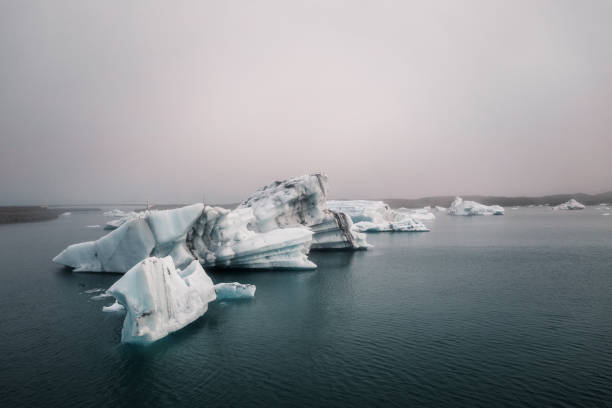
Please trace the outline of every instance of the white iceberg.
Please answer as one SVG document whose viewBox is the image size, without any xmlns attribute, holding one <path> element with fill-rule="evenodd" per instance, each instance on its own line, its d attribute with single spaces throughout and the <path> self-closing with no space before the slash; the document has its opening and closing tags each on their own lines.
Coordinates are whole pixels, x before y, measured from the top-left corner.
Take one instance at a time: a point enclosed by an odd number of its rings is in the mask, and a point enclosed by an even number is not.
<svg viewBox="0 0 612 408">
<path fill-rule="evenodd" d="M 190 206 L 170 210 L 148 211 L 144 216 L 130 219 L 118 228 L 98 240 L 71 245 L 54 258 L 54 262 L 72 267 L 75 271 L 108 272 L 125 272 L 137 263 L 150 256 L 164 257 L 170 255 L 178 267 L 185 267 L 195 259 L 199 260 L 204 266 L 212 267 L 291 269 L 313 269 L 317 266 L 306 258 L 312 238 L 312 231 L 304 227 L 296 228 L 277 229 L 264 233 L 257 233 L 248 228 L 249 224 L 255 223 L 255 218 L 250 208 L 231 211 L 220 207 L 213 207 L 196 204 Z"/>
<path fill-rule="evenodd" d="M 404 209 L 403 211 L 395 210 L 391 209 L 388 205 L 381 201 L 359 200 L 331 200 L 327 202 L 328 207 L 339 212 L 346 213 L 354 223 L 354 228 L 362 232 L 385 232 L 389 231 L 408 232 L 413 232 L 430 231 L 427 227 L 413 216 L 415 215 L 431 219 L 436 217 L 431 213 L 424 209 L 422 212 Z"/>
<path fill-rule="evenodd" d="M 118 209 L 114 209 L 110 210 L 103 212 L 103 216 L 110 217 L 123 217 L 128 215 L 133 212 L 128 212 Z"/>
<path fill-rule="evenodd" d="M 209 302 L 215 300 L 216 295 L 213 283 L 199 263 L 195 261 L 182 271 L 176 269 L 171 257 L 160 258 L 150 257 L 138 263 L 122 276 L 108 291 L 126 311 L 122 332 L 122 343 L 150 343 L 162 338 L 169 334 L 182 328 L 200 317 L 207 311 Z"/>
<path fill-rule="evenodd" d="M 215 285 L 214 288 L 217 296 L 217 300 L 236 299 L 251 298 L 255 296 L 256 286 L 251 284 L 243 284 L 236 282 L 231 283 L 220 283 Z"/>
<path fill-rule="evenodd" d="M 349 217 L 341 212 L 329 208 L 326 202 L 327 188 L 327 177 L 319 172 L 273 183 L 262 188 L 252 195 L 240 205 L 238 209 L 251 208 L 257 221 L 252 224 L 254 230 L 261 232 L 267 232 L 275 229 L 305 226 L 310 228 L 314 234 L 312 240 L 312 249 L 364 249 L 371 246 L 367 244 L 365 235 L 353 229 L 353 224 Z"/>
<path fill-rule="evenodd" d="M 408 215 L 411 218 L 421 221 L 431 221 L 436 219 L 435 215 L 432 211 L 431 207 L 426 207 L 418 209 L 411 209 L 402 207 L 394 211 Z"/>
<path fill-rule="evenodd" d="M 456 197 L 455 199 L 448 209 L 448 214 L 451 215 L 472 216 L 485 215 L 504 215 L 504 208 L 498 205 L 487 206 L 474 201 L 465 201 L 460 197 Z"/>
<path fill-rule="evenodd" d="M 346 214 L 328 209 L 325 201 L 327 178 L 320 174 L 313 174 L 275 183 L 260 190 L 234 210 L 197 204 L 169 210 L 122 213 L 114 211 L 115 215 L 124 214 L 124 217 L 114 221 L 117 228 L 98 240 L 71 245 L 54 258 L 54 262 L 71 267 L 76 271 L 109 272 L 125 272 L 137 263 L 150 256 L 162 257 L 171 256 L 176 266 L 181 269 L 196 259 L 205 267 L 225 268 L 274 269 L 313 269 L 317 266 L 306 258 L 310 248 L 319 249 L 361 249 L 369 246 L 365 240 L 365 234 L 360 233 Z M 402 215 L 401 228 L 415 230 L 426 227 Z"/>
<path fill-rule="evenodd" d="M 573 198 L 566 202 L 553 207 L 553 210 L 581 210 L 585 208 L 585 206 Z"/>
<path fill-rule="evenodd" d="M 112 305 L 108 306 L 104 306 L 102 309 L 103 312 L 121 312 L 125 310 L 124 306 L 123 306 L 119 303 L 116 300 Z"/>
</svg>

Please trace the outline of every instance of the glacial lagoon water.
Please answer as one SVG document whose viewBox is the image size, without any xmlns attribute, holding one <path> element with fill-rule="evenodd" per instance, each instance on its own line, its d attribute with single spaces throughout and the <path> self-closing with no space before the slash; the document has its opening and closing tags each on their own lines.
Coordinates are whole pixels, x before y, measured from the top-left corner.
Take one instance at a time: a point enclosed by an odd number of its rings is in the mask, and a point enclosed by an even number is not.
<svg viewBox="0 0 612 408">
<path fill-rule="evenodd" d="M 591 206 L 580 212 L 554 212 L 547 208 L 507 209 L 504 217 L 450 217 L 439 214 L 429 233 L 380 233 L 367 236 L 375 248 L 362 252 L 328 252 L 311 254 L 319 269 L 311 272 L 211 272 L 214 282 L 236 281 L 258 285 L 254 300 L 212 303 L 206 315 L 188 327 L 148 347 L 120 345 L 122 314 L 100 312 L 113 301 L 94 301 L 88 290 L 109 287 L 120 275 L 72 273 L 49 261 L 68 244 L 98 238 L 105 231 L 85 227 L 109 220 L 97 213 L 74 214 L 48 222 L 0 226 L 0 407 L 46 407 L 261 406 L 322 406 L 541 407 L 612 406 L 612 217 Z"/>
</svg>

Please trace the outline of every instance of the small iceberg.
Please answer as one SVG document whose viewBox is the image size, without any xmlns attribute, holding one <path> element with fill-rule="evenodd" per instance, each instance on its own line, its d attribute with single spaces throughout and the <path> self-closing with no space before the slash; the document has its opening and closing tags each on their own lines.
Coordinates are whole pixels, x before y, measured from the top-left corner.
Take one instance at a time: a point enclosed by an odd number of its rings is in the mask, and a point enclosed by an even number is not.
<svg viewBox="0 0 612 408">
<path fill-rule="evenodd" d="M 405 209 L 395 210 L 391 209 L 389 205 L 381 201 L 361 200 L 331 200 L 327 202 L 328 208 L 339 212 L 346 213 L 351 219 L 356 230 L 362 232 L 421 232 L 430 230 L 420 220 L 426 219 L 429 220 L 435 219 L 435 215 L 426 209 L 413 210 Z"/>
<path fill-rule="evenodd" d="M 504 208 L 498 205 L 493 205 L 489 206 L 473 201 L 465 201 L 460 197 L 456 197 L 455 199 L 448 209 L 448 215 L 461 216 L 500 215 L 504 215 Z"/>
<path fill-rule="evenodd" d="M 139 262 L 123 275 L 108 291 L 127 312 L 123 325 L 121 341 L 125 343 L 137 343 L 144 344 L 156 341 L 184 327 L 202 316 L 208 309 L 208 303 L 216 299 L 216 295 L 213 282 L 198 262 L 194 260 L 189 266 L 182 271 L 176 269 L 171 257 L 161 258 L 151 257 Z"/>
<path fill-rule="evenodd" d="M 214 288 L 217 296 L 217 300 L 240 299 L 251 298 L 255 296 L 256 286 L 251 284 L 243 284 L 236 282 L 231 283 L 220 283 L 215 285 Z"/>
<path fill-rule="evenodd" d="M 585 208 L 585 206 L 573 198 L 566 202 L 553 207 L 553 210 L 581 210 Z"/>
<path fill-rule="evenodd" d="M 111 305 L 109 306 L 104 306 L 102 309 L 103 312 L 120 312 L 125 310 L 124 306 L 123 306 L 116 301 Z"/>
</svg>

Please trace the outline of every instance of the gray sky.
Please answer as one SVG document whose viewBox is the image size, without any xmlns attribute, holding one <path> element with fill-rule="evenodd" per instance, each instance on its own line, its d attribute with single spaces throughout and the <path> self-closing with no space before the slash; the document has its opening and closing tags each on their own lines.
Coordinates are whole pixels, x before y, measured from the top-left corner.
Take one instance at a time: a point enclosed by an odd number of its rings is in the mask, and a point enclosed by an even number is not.
<svg viewBox="0 0 612 408">
<path fill-rule="evenodd" d="M 599 192 L 612 189 L 612 2 L 591 0 L 459 1 L 127 1 L 1 0 L 0 9 L 0 204 L 94 202 L 199 202 L 203 193 L 212 202 L 236 202 L 270 181 L 319 170 L 328 173 L 333 198 L 413 197 L 448 194 L 543 194 L 559 192 Z"/>
</svg>

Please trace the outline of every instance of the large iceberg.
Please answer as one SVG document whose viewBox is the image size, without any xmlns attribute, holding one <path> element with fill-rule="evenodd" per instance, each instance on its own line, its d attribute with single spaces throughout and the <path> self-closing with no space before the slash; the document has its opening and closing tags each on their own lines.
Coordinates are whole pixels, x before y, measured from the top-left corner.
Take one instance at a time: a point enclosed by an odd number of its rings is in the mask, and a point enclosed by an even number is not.
<svg viewBox="0 0 612 408">
<path fill-rule="evenodd" d="M 585 208 L 585 206 L 573 198 L 566 202 L 553 207 L 553 210 L 581 210 Z"/>
<path fill-rule="evenodd" d="M 310 227 L 314 234 L 312 240 L 312 249 L 364 249 L 368 247 L 365 236 L 354 229 L 351 219 L 343 212 L 328 208 L 326 200 L 327 190 L 327 177 L 320 173 L 316 173 L 281 181 L 277 181 L 260 189 L 241 204 L 238 209 L 252 208 L 256 221 L 252 226 L 255 231 L 266 232 L 281 228 L 300 226 Z"/>
<path fill-rule="evenodd" d="M 426 210 L 420 211 L 416 211 L 405 209 L 401 210 L 393 210 L 388 205 L 381 201 L 359 200 L 331 200 L 327 202 L 329 208 L 335 211 L 348 214 L 354 224 L 354 228 L 362 232 L 385 232 L 389 231 L 408 232 L 415 232 L 430 231 L 427 227 L 416 218 L 431 220 L 436 217 Z"/>
<path fill-rule="evenodd" d="M 256 222 L 251 208 L 232 210 L 195 204 L 173 210 L 149 211 L 138 217 L 129 219 L 119 227 L 98 240 L 71 245 L 54 258 L 54 262 L 72 267 L 76 271 L 107 272 L 125 272 L 142 260 L 151 256 L 162 257 L 171 256 L 175 264 L 180 268 L 187 266 L 195 259 L 199 260 L 205 267 L 313 269 L 317 266 L 306 258 L 312 239 L 312 231 L 304 227 L 279 229 L 261 233 L 250 230 L 248 226 Z"/>
<path fill-rule="evenodd" d="M 213 283 L 198 262 L 193 260 L 183 271 L 176 269 L 171 257 L 160 258 L 152 257 L 139 262 L 128 271 L 114 284 L 108 289 L 108 293 L 115 297 L 119 305 L 123 306 L 126 311 L 122 332 L 122 343 L 150 343 L 162 338 L 169 334 L 182 328 L 200 317 L 207 311 L 209 302 L 215 300 L 216 294 Z"/>
<path fill-rule="evenodd" d="M 449 215 L 475 216 L 482 215 L 504 215 L 504 208 L 498 205 L 487 206 L 474 201 L 465 201 L 460 197 L 456 197 L 455 199 L 447 210 Z"/>
<path fill-rule="evenodd" d="M 106 226 L 111 232 L 98 240 L 71 245 L 54 258 L 54 262 L 72 267 L 76 271 L 111 272 L 125 272 L 137 263 L 150 256 L 161 257 L 171 256 L 176 266 L 181 269 L 197 259 L 204 267 L 219 268 L 277 269 L 313 269 L 317 266 L 306 257 L 310 249 L 361 249 L 369 247 L 363 234 L 353 225 L 350 217 L 342 212 L 328 209 L 326 204 L 327 178 L 321 174 L 312 174 L 272 184 L 261 189 L 234 210 L 197 204 L 175 209 L 126 213 L 114 211 L 108 215 L 124 215 Z M 401 228 L 418 230 L 424 226 L 411 220 L 401 221 L 408 225 Z"/>
</svg>

